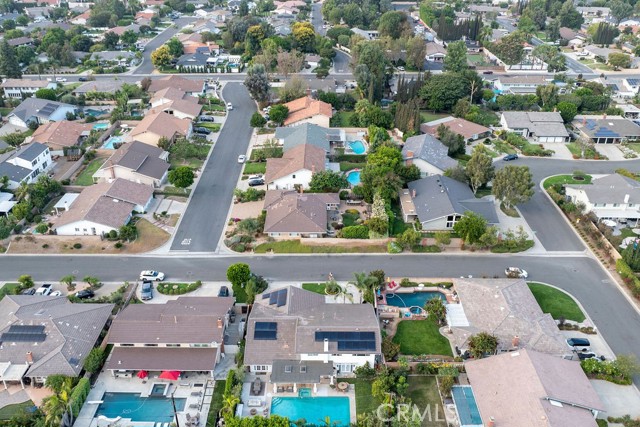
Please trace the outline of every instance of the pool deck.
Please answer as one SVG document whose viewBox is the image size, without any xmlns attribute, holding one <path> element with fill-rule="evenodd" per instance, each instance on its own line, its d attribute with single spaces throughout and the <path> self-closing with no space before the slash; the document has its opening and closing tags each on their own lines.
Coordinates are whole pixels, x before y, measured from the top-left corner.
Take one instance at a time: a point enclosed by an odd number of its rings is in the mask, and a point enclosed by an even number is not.
<svg viewBox="0 0 640 427">
<path fill-rule="evenodd" d="M 188 378 L 181 378 L 176 381 L 169 381 L 158 379 L 156 373 L 152 373 L 152 377 L 142 380 L 136 377 L 132 378 L 113 378 L 109 372 L 103 372 L 91 390 L 73 427 L 105 427 L 110 424 L 107 420 L 95 418 L 99 403 L 91 403 L 101 401 L 105 392 L 139 393 L 144 397 L 148 396 L 154 383 L 170 384 L 167 395 L 173 394 L 175 398 L 186 398 L 184 411 L 178 413 L 178 420 L 181 425 L 186 425 L 186 414 L 189 413 L 193 417 L 196 413 L 200 414 L 201 426 L 205 426 L 213 391 L 213 379 L 207 375 L 197 375 L 189 374 Z M 133 427 L 154 427 L 156 422 L 134 422 L 122 419 L 121 424 Z"/>
</svg>

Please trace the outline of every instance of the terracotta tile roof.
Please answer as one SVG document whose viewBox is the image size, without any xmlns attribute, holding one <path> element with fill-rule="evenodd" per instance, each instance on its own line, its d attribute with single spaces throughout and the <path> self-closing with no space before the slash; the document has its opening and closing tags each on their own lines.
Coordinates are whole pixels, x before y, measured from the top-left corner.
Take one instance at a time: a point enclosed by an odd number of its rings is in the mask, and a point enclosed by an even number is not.
<svg viewBox="0 0 640 427">
<path fill-rule="evenodd" d="M 69 147 L 77 144 L 81 135 L 85 132 L 90 132 L 92 128 L 92 124 L 83 124 L 71 121 L 62 121 L 58 122 L 50 122 L 39 126 L 32 136 L 33 137 L 32 141 L 41 143 L 47 145 L 51 148 L 58 149 L 64 147 Z"/>
<path fill-rule="evenodd" d="M 153 79 L 151 84 L 149 87 L 148 92 L 153 93 L 168 87 L 173 87 L 185 92 L 194 93 L 199 93 L 203 91 L 204 84 L 204 80 L 196 80 L 188 79 L 178 76 L 169 76 L 158 79 Z"/>
<path fill-rule="evenodd" d="M 282 158 L 273 158 L 267 159 L 265 178 L 266 183 L 270 183 L 278 179 L 286 176 L 300 170 L 305 169 L 313 172 L 317 172 L 325 170 L 325 150 L 309 144 L 303 144 L 295 147 L 287 151 Z"/>
<path fill-rule="evenodd" d="M 183 42 L 183 54 L 194 54 L 200 48 L 209 46 L 206 43 L 194 41 L 186 40 L 188 41 Z"/>
<path fill-rule="evenodd" d="M 147 114 L 131 132 L 131 137 L 132 137 L 149 132 L 158 136 L 159 137 L 165 137 L 169 139 L 173 138 L 176 133 L 184 136 L 188 133 L 191 123 L 189 119 L 180 119 L 165 112 L 152 110 L 149 114 Z"/>
<path fill-rule="evenodd" d="M 301 120 L 307 119 L 317 115 L 323 115 L 331 118 L 333 114 L 331 105 L 322 101 L 316 100 L 306 96 L 285 104 L 289 110 L 289 114 L 284 123 L 285 126 L 296 123 Z"/>
<path fill-rule="evenodd" d="M 264 208 L 266 212 L 264 231 L 268 232 L 326 233 L 328 221 L 327 204 L 339 204 L 339 198 L 337 193 L 300 193 L 290 190 L 271 190 L 266 193 Z"/>
</svg>

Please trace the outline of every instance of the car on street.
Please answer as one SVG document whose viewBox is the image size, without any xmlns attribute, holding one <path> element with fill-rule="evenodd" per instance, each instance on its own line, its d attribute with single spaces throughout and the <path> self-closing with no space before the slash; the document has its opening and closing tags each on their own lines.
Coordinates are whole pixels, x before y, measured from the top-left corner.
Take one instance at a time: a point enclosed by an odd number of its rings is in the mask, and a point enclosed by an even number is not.
<svg viewBox="0 0 640 427">
<path fill-rule="evenodd" d="M 49 295 L 53 297 L 62 296 L 62 292 L 60 291 L 54 291 Z"/>
<path fill-rule="evenodd" d="M 590 342 L 588 339 L 584 338 L 570 338 L 566 340 L 568 346 L 574 350 L 575 351 L 581 352 L 590 351 Z"/>
<path fill-rule="evenodd" d="M 527 271 L 517 267 L 509 267 L 505 269 L 505 275 L 510 278 L 528 278 L 528 274 Z"/>
<path fill-rule="evenodd" d="M 584 52 L 580 52 L 576 53 L 576 56 L 581 57 L 585 57 L 589 55 L 589 54 L 590 53 L 582 51 Z"/>
<path fill-rule="evenodd" d="M 66 82 L 67 80 L 67 79 L 62 77 L 58 77 L 54 80 L 56 80 L 56 82 Z"/>
<path fill-rule="evenodd" d="M 233 110 L 233 106 L 232 103 L 228 102 L 227 105 L 227 110 Z"/>
<path fill-rule="evenodd" d="M 87 80 L 87 78 L 85 77 L 79 77 L 78 80 L 80 82 L 86 82 Z"/>
<path fill-rule="evenodd" d="M 249 179 L 248 181 L 248 185 L 252 187 L 255 186 L 265 185 L 264 184 L 265 182 L 263 178 L 257 178 L 253 179 Z"/>
<path fill-rule="evenodd" d="M 93 298 L 95 295 L 94 291 L 90 289 L 85 289 L 75 293 L 75 297 L 81 299 L 86 299 Z"/>
<path fill-rule="evenodd" d="M 30 288 L 21 292 L 22 295 L 34 295 L 36 291 L 36 289 L 34 288 Z"/>
<path fill-rule="evenodd" d="M 153 286 L 151 281 L 143 281 L 141 288 L 141 300 L 145 301 L 153 299 Z"/>
<path fill-rule="evenodd" d="M 144 281 L 163 281 L 165 278 L 165 274 L 161 272 L 152 270 L 145 270 L 140 273 L 140 275 L 139 280 Z"/>
<path fill-rule="evenodd" d="M 489 70 L 485 70 L 487 71 L 483 71 L 483 74 L 488 75 L 493 74 L 493 71 Z"/>
<path fill-rule="evenodd" d="M 227 286 L 221 286 L 220 290 L 218 293 L 218 297 L 228 297 L 229 295 L 229 290 Z"/>
<path fill-rule="evenodd" d="M 245 162 L 246 160 L 246 156 L 244 155 L 239 155 L 238 158 L 238 163 L 242 163 L 241 164 Z"/>
<path fill-rule="evenodd" d="M 194 127 L 193 130 L 194 133 L 208 135 L 211 133 L 211 130 L 204 127 Z"/>
<path fill-rule="evenodd" d="M 35 295 L 45 295 L 43 296 L 49 295 L 52 291 L 52 285 L 50 284 L 43 284 L 42 286 L 38 288 L 35 292 Z"/>
<path fill-rule="evenodd" d="M 206 115 L 202 115 L 198 117 L 198 121 L 201 122 L 214 122 L 215 120 L 213 116 Z"/>
<path fill-rule="evenodd" d="M 398 66 L 397 69 L 399 71 L 405 71 L 405 68 L 402 66 Z"/>
<path fill-rule="evenodd" d="M 503 156 L 503 161 L 509 161 L 516 160 L 518 159 L 518 155 L 514 153 L 515 154 L 509 154 L 504 157 Z"/>
</svg>

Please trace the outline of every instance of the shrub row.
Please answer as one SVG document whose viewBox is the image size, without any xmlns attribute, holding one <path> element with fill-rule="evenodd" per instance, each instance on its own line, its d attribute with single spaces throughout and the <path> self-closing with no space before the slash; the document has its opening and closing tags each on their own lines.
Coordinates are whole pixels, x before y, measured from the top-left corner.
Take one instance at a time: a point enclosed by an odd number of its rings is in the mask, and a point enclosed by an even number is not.
<svg viewBox="0 0 640 427">
<path fill-rule="evenodd" d="M 637 298 L 640 298 L 640 279 L 635 275 L 633 271 L 626 262 L 622 259 L 618 259 L 616 262 L 616 269 L 622 278 L 624 283 L 631 290 L 633 295 Z"/>
<path fill-rule="evenodd" d="M 200 287 L 203 283 L 199 280 L 193 283 L 162 283 L 157 285 L 157 291 L 162 294 L 169 295 L 181 295 L 190 292 L 194 291 Z"/>
<path fill-rule="evenodd" d="M 78 417 L 80 411 L 90 391 L 91 386 L 88 378 L 81 378 L 73 389 L 72 393 L 70 397 L 70 403 L 74 418 Z"/>
<path fill-rule="evenodd" d="M 339 237 L 347 239 L 369 239 L 369 227 L 362 225 L 351 226 L 345 227 L 339 231 Z"/>
</svg>

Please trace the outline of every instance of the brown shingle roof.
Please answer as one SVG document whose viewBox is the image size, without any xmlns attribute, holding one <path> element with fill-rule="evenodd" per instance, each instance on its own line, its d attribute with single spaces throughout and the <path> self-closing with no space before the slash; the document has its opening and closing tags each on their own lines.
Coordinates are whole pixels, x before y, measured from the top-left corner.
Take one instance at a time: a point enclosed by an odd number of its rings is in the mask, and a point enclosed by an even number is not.
<svg viewBox="0 0 640 427">
<path fill-rule="evenodd" d="M 448 117 L 447 120 L 443 119 L 437 120 L 431 122 L 425 123 L 420 126 L 420 130 L 425 133 L 435 136 L 437 136 L 437 129 L 441 123 L 442 124 L 453 132 L 462 136 L 466 139 L 472 138 L 475 135 L 479 135 L 490 131 L 490 129 L 486 127 L 461 118 Z"/>
<path fill-rule="evenodd" d="M 156 106 L 154 109 L 165 111 L 169 110 L 174 111 L 180 112 L 187 115 L 194 116 L 194 117 L 199 115 L 202 109 L 202 105 L 197 102 L 191 102 L 187 100 L 180 99 L 178 100 L 172 100 Z M 196 98 L 190 97 L 194 99 Z"/>
<path fill-rule="evenodd" d="M 90 132 L 92 128 L 92 124 L 83 124 L 71 121 L 60 121 L 58 122 L 50 122 L 42 125 L 32 134 L 33 141 L 48 145 L 51 148 L 57 148 L 74 146 L 78 143 L 79 139 L 83 132 Z"/>
<path fill-rule="evenodd" d="M 131 132 L 131 137 L 132 137 L 149 132 L 158 136 L 159 137 L 165 137 L 169 139 L 173 138 L 176 133 L 185 136 L 188 132 L 191 122 L 187 119 L 180 119 L 162 111 L 152 111 L 148 114 L 147 114 Z"/>
<path fill-rule="evenodd" d="M 323 115 L 331 118 L 333 114 L 331 105 L 322 101 L 315 100 L 307 96 L 297 99 L 285 104 L 289 110 L 289 114 L 284 123 L 285 126 L 296 123 L 297 122 L 318 115 Z"/>
<path fill-rule="evenodd" d="M 161 179 L 168 169 L 170 165 L 160 157 L 164 154 L 164 150 L 135 140 L 134 142 L 125 144 L 118 148 L 114 153 L 103 165 L 100 169 L 107 169 L 113 166 L 120 166 L 134 171 L 140 174 L 157 179 Z"/>
<path fill-rule="evenodd" d="M 129 370 L 166 371 L 170 370 L 183 371 L 212 371 L 215 367 L 217 356 L 218 348 L 165 348 L 143 347 L 115 347 L 106 365 L 106 369 Z"/>
<path fill-rule="evenodd" d="M 0 86 L 0 87 L 5 88 L 46 88 L 50 82 L 43 80 L 18 79 L 17 79 L 6 79 Z"/>
<path fill-rule="evenodd" d="M 185 92 L 196 93 L 202 92 L 204 85 L 204 80 L 196 80 L 188 79 L 178 76 L 170 76 L 152 80 L 151 84 L 149 87 L 148 92 L 153 93 L 169 87 L 173 87 Z"/>
<path fill-rule="evenodd" d="M 310 144 L 301 144 L 287 151 L 282 158 L 269 158 L 267 161 L 265 176 L 265 181 L 269 183 L 300 170 L 305 169 L 310 171 L 317 172 L 325 170 L 325 150 Z"/>
<path fill-rule="evenodd" d="M 326 205 L 330 203 L 339 204 L 339 198 L 338 193 L 305 193 L 301 194 L 295 191 L 279 190 L 269 190 L 266 195 L 264 208 L 267 210 L 264 231 L 268 232 L 326 233 L 328 220 Z"/>
</svg>

